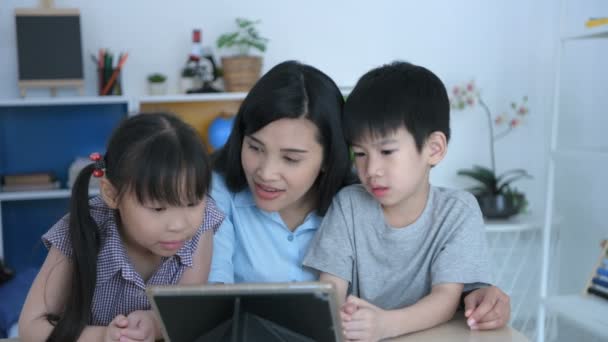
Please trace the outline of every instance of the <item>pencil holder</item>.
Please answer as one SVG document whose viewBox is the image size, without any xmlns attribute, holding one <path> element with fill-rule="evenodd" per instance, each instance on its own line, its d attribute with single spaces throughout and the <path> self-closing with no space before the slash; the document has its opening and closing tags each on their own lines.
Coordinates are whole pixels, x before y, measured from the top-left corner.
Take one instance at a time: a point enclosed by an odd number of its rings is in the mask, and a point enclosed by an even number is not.
<svg viewBox="0 0 608 342">
<path fill-rule="evenodd" d="M 98 77 L 98 95 L 102 96 L 105 95 L 122 95 L 123 93 L 121 83 L 121 70 L 116 68 L 112 69 L 97 69 Z"/>
</svg>

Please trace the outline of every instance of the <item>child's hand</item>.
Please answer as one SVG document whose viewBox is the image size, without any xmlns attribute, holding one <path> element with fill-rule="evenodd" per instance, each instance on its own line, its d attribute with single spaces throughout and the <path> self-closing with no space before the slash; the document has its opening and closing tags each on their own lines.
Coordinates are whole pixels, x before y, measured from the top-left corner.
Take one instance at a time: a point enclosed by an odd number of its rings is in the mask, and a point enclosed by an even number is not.
<svg viewBox="0 0 608 342">
<path fill-rule="evenodd" d="M 342 322 L 349 321 L 352 319 L 352 315 L 358 308 L 355 304 L 347 302 L 345 302 L 342 306 L 340 310 L 340 317 Z"/>
<path fill-rule="evenodd" d="M 155 323 L 154 318 L 149 312 L 143 311 L 134 311 L 126 317 L 123 315 L 116 316 L 112 322 L 107 327 L 105 341 L 120 342 L 151 342 L 155 341 Z"/>
<path fill-rule="evenodd" d="M 128 322 L 127 328 L 122 331 L 122 336 L 119 342 L 131 342 L 136 341 L 151 342 L 155 342 L 155 319 L 150 311 L 134 311 L 127 316 Z"/>
<path fill-rule="evenodd" d="M 106 329 L 106 333 L 105 336 L 104 341 L 109 342 L 120 341 L 121 335 L 121 331 L 128 326 L 128 318 L 123 315 L 117 315 L 110 323 Z"/>
<path fill-rule="evenodd" d="M 357 297 L 351 295 L 347 299 L 346 303 L 342 306 L 341 315 L 347 318 L 343 320 L 344 335 L 347 340 L 360 341 L 377 341 L 384 338 L 386 332 L 384 328 L 385 320 L 387 315 L 387 311 L 381 309 Z"/>
</svg>

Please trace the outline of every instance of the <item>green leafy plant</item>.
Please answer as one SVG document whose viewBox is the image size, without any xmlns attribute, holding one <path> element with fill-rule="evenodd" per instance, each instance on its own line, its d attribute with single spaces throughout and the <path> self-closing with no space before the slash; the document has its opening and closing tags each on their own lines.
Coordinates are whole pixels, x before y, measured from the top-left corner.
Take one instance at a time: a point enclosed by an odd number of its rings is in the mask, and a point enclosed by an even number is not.
<svg viewBox="0 0 608 342">
<path fill-rule="evenodd" d="M 260 20 L 254 21 L 242 18 L 236 18 L 237 31 L 223 34 L 218 38 L 217 43 L 218 48 L 238 48 L 238 55 L 248 55 L 251 48 L 257 49 L 261 52 L 265 52 L 268 39 L 261 36 L 260 35 L 256 27 L 260 22 Z"/>
<path fill-rule="evenodd" d="M 188 78 L 192 77 L 195 77 L 197 73 L 196 69 L 191 67 L 185 67 L 182 69 L 181 76 L 182 77 Z"/>
<path fill-rule="evenodd" d="M 505 218 L 518 213 L 524 212 L 527 208 L 528 202 L 524 194 L 512 186 L 511 183 L 522 178 L 532 178 L 524 169 L 515 169 L 507 171 L 497 177 L 493 171 L 487 168 L 475 165 L 472 169 L 459 170 L 458 175 L 466 176 L 475 180 L 479 183 L 468 190 L 476 197 L 484 216 L 494 218 L 500 217 Z M 496 204 L 499 197 L 502 197 L 502 203 L 498 208 Z"/>
<path fill-rule="evenodd" d="M 480 166 L 476 165 L 471 169 L 467 169 L 459 170 L 457 174 L 460 175 L 470 177 L 479 183 L 477 185 L 469 189 L 469 191 L 476 195 L 491 195 L 519 193 L 519 191 L 511 186 L 511 183 L 522 178 L 531 178 L 531 175 L 527 173 L 524 169 L 515 169 L 504 172 L 498 177 L 493 170 Z"/>
<path fill-rule="evenodd" d="M 166 76 L 160 73 L 152 73 L 154 74 L 150 74 L 147 79 L 151 83 L 162 83 L 166 81 Z"/>
</svg>

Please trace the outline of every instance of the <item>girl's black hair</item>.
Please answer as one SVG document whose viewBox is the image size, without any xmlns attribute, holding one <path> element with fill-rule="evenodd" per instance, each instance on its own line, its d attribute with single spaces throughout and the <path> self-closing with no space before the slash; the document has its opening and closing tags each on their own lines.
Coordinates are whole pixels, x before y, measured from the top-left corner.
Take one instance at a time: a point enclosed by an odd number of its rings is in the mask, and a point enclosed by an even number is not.
<svg viewBox="0 0 608 342">
<path fill-rule="evenodd" d="M 105 165 L 105 176 L 118 193 L 118 199 L 127 193 L 133 193 L 140 203 L 151 201 L 168 205 L 180 206 L 202 200 L 207 193 L 211 178 L 211 169 L 206 149 L 200 137 L 192 127 L 170 114 L 160 113 L 156 114 L 139 114 L 124 120 L 114 132 L 109 141 L 104 159 Z M 69 229 L 72 247 L 72 276 L 70 293 L 63 311 L 59 315 L 49 314 L 46 318 L 55 326 L 47 341 L 76 341 L 85 327 L 91 323 L 91 307 L 96 283 L 97 259 L 100 247 L 99 227 L 90 215 L 88 186 L 91 175 L 94 170 L 94 164 L 90 164 L 80 172 L 73 186 L 70 208 Z"/>
<path fill-rule="evenodd" d="M 317 212 L 321 215 L 325 214 L 334 196 L 344 185 L 352 180 L 348 149 L 342 132 L 341 117 L 344 102 L 342 94 L 333 80 L 316 68 L 294 61 L 287 61 L 277 65 L 270 70 L 254 85 L 241 105 L 235 119 L 233 128 L 226 144 L 213 157 L 214 169 L 224 176 L 227 187 L 235 193 L 248 187 L 241 161 L 241 150 L 244 137 L 252 134 L 274 121 L 285 118 L 306 118 L 315 124 L 319 132 L 318 140 L 324 151 L 322 170 L 315 183 L 316 190 Z"/>
<path fill-rule="evenodd" d="M 448 141 L 450 136 L 449 114 L 450 108 L 448 95 L 444 85 L 438 77 L 426 68 L 405 62 L 394 62 L 374 69 L 362 76 L 347 99 L 344 109 L 344 130 L 347 141 L 350 145 L 360 139 L 362 135 L 367 133 L 383 136 L 401 127 L 405 127 L 414 138 L 419 153 L 429 135 L 437 131 L 444 133 Z"/>
</svg>

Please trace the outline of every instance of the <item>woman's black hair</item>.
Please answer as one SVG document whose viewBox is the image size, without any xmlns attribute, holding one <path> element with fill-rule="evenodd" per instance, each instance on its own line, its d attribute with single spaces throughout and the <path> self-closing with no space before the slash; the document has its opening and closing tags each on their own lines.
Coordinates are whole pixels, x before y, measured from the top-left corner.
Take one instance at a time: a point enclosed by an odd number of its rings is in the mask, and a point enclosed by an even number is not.
<svg viewBox="0 0 608 342">
<path fill-rule="evenodd" d="M 192 127 L 170 114 L 158 113 L 136 115 L 125 120 L 119 125 L 110 138 L 104 159 L 105 165 L 105 176 L 117 192 L 118 199 L 127 193 L 133 193 L 140 204 L 149 201 L 171 205 L 181 206 L 202 200 L 207 193 L 211 178 L 211 169 L 206 149 L 200 137 Z M 90 215 L 88 186 L 91 175 L 95 168 L 95 164 L 90 164 L 80 172 L 73 186 L 70 208 L 69 230 L 72 247 L 72 275 L 70 293 L 63 311 L 59 314 L 48 314 L 47 319 L 55 326 L 47 341 L 76 341 L 85 327 L 91 323 L 91 307 L 96 283 L 97 259 L 100 247 L 99 227 Z"/>
<path fill-rule="evenodd" d="M 333 80 L 316 68 L 294 61 L 287 61 L 277 65 L 270 70 L 254 85 L 241 105 L 235 119 L 233 128 L 226 144 L 213 157 L 213 168 L 224 176 L 227 187 L 234 192 L 242 191 L 247 185 L 247 183 L 241 161 L 241 150 L 244 137 L 252 134 L 274 121 L 285 118 L 306 118 L 315 124 L 319 132 L 318 140 L 324 151 L 322 170 L 315 183 L 316 190 L 317 212 L 321 215 L 325 214 L 335 194 L 348 182 L 352 182 L 349 153 L 342 131 L 341 118 L 344 102 L 342 94 Z"/>
</svg>

